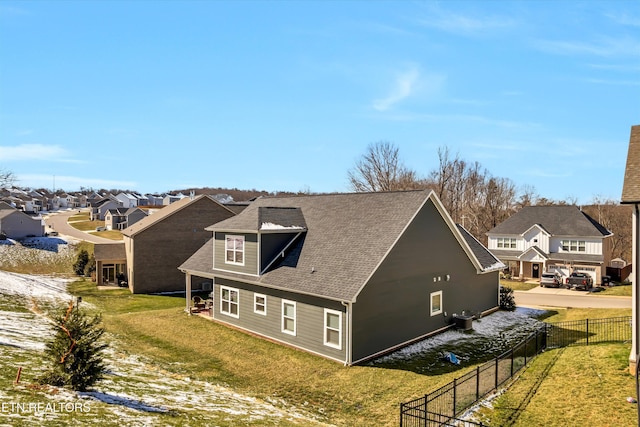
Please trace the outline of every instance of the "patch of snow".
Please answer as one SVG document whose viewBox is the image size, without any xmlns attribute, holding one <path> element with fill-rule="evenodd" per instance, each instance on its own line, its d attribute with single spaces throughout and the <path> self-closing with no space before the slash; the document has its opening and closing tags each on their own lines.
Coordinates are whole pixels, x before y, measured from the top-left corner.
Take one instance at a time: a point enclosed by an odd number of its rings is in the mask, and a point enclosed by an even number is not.
<svg viewBox="0 0 640 427">
<path fill-rule="evenodd" d="M 261 225 L 260 230 L 304 230 L 304 228 L 299 226 L 285 226 L 276 224 L 269 222 L 263 222 Z"/>
<path fill-rule="evenodd" d="M 113 336 L 108 336 L 109 346 L 104 354 L 109 373 L 97 384 L 94 390 L 80 393 L 58 388 L 55 393 L 46 394 L 47 401 L 82 402 L 106 408 L 100 411 L 94 410 L 73 416 L 86 424 L 94 422 L 128 425 L 161 425 L 166 421 L 165 416 L 177 417 L 209 424 L 216 418 L 233 417 L 239 423 L 265 420 L 265 424 L 277 424 L 277 419 L 295 420 L 305 425 L 324 425 L 315 415 L 287 404 L 284 400 L 272 399 L 265 400 L 243 395 L 223 386 L 194 379 L 167 371 L 140 356 L 126 353 Z M 0 311 L 0 345 L 2 349 L 4 369 L 17 370 L 19 366 L 37 373 L 41 369 L 37 361 L 53 333 L 51 322 L 42 315 L 31 312 Z M 66 279 L 11 273 L 0 271 L 0 299 L 21 298 L 23 306 L 29 306 L 32 299 L 68 301 L 73 297 L 66 292 Z M 59 419 L 63 414 L 55 413 L 30 412 L 26 413 L 0 414 L 0 418 L 19 420 L 20 423 L 38 425 L 45 419 Z M 0 399 L 5 401 L 8 395 L 0 389 Z"/>
</svg>

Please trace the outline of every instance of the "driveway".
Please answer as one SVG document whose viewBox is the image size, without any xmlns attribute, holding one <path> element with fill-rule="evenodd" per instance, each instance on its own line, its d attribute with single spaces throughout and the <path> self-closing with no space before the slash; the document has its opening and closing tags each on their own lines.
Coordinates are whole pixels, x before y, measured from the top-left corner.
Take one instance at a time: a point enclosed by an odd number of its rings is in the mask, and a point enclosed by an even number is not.
<svg viewBox="0 0 640 427">
<path fill-rule="evenodd" d="M 588 292 L 568 290 L 563 288 L 541 288 L 539 286 L 528 291 L 514 291 L 514 296 L 517 306 L 534 307 L 563 307 L 586 308 L 615 308 L 632 309 L 632 298 L 628 297 L 599 295 L 598 293 L 593 294 Z"/>
<path fill-rule="evenodd" d="M 68 219 L 79 211 L 76 210 L 65 210 L 63 211 L 51 212 L 47 214 L 44 217 L 47 232 L 56 231 L 62 236 L 67 236 L 79 240 L 87 241 L 91 243 L 108 243 L 106 244 L 122 243 L 122 241 L 113 240 L 97 236 L 77 229 L 68 224 Z"/>
</svg>

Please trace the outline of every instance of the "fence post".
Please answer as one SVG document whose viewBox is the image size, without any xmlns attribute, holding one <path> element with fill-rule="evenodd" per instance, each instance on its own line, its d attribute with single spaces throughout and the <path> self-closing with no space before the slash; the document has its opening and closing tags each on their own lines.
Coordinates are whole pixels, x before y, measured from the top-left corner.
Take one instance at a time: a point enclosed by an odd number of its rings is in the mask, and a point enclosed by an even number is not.
<svg viewBox="0 0 640 427">
<path fill-rule="evenodd" d="M 476 369 L 476 401 L 478 401 L 480 397 L 480 367 L 479 365 Z"/>
<path fill-rule="evenodd" d="M 428 400 L 428 394 L 425 394 L 424 399 L 424 427 L 427 427 L 428 425 L 428 410 L 427 406 Z"/>
<path fill-rule="evenodd" d="M 497 389 L 498 387 L 498 377 L 499 361 L 499 357 L 496 357 L 495 372 L 495 383 L 494 388 Z"/>
<path fill-rule="evenodd" d="M 454 417 L 455 419 L 456 414 L 456 410 L 457 386 L 457 378 L 455 378 L 453 382 L 453 400 L 452 417 Z"/>
<path fill-rule="evenodd" d="M 586 322 L 586 344 L 588 347 L 589 343 L 589 320 L 587 317 Z"/>
<path fill-rule="evenodd" d="M 514 370 L 514 349 L 512 346 L 511 351 L 510 358 L 511 362 L 510 366 L 510 375 L 513 376 Z"/>
</svg>

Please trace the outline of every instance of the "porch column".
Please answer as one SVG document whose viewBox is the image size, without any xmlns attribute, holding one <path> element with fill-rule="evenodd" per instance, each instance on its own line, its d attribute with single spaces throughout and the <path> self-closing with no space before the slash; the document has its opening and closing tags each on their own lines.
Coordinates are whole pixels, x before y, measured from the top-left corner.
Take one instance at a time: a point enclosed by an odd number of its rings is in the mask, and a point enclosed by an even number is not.
<svg viewBox="0 0 640 427">
<path fill-rule="evenodd" d="M 185 282 L 186 294 L 186 310 L 189 315 L 191 315 L 191 286 L 192 288 L 191 281 L 191 276 L 189 273 L 185 273 L 185 278 L 186 284 Z"/>
<path fill-rule="evenodd" d="M 523 261 L 521 259 L 519 262 L 519 279 L 523 279 L 524 277 L 523 265 Z"/>
</svg>

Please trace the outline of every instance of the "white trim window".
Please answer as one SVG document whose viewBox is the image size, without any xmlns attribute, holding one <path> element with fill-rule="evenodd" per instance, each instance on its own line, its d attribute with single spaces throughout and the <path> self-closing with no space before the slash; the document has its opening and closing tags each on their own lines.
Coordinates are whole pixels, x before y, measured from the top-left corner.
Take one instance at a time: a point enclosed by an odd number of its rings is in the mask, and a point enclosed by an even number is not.
<svg viewBox="0 0 640 427">
<path fill-rule="evenodd" d="M 245 237 L 240 235 L 225 235 L 225 263 L 229 264 L 244 265 L 244 253 Z"/>
<path fill-rule="evenodd" d="M 514 238 L 498 237 L 497 240 L 497 248 L 514 249 L 516 248 L 517 244 L 517 240 Z"/>
<path fill-rule="evenodd" d="M 563 251 L 568 252 L 586 252 L 586 241 L 572 240 L 563 240 L 561 241 L 562 249 Z"/>
<path fill-rule="evenodd" d="M 292 335 L 296 336 L 296 302 L 287 300 L 282 300 L 282 332 Z"/>
<path fill-rule="evenodd" d="M 324 308 L 324 345 L 341 350 L 342 338 L 342 312 Z"/>
<path fill-rule="evenodd" d="M 267 296 L 263 294 L 259 294 L 255 293 L 254 296 L 254 313 L 265 315 L 267 314 Z"/>
<path fill-rule="evenodd" d="M 239 317 L 239 290 L 237 289 L 224 286 L 221 286 L 220 291 L 220 312 L 226 315 L 237 318 Z"/>
<path fill-rule="evenodd" d="M 430 315 L 432 316 L 437 315 L 443 313 L 442 291 L 438 291 L 430 294 Z"/>
</svg>

